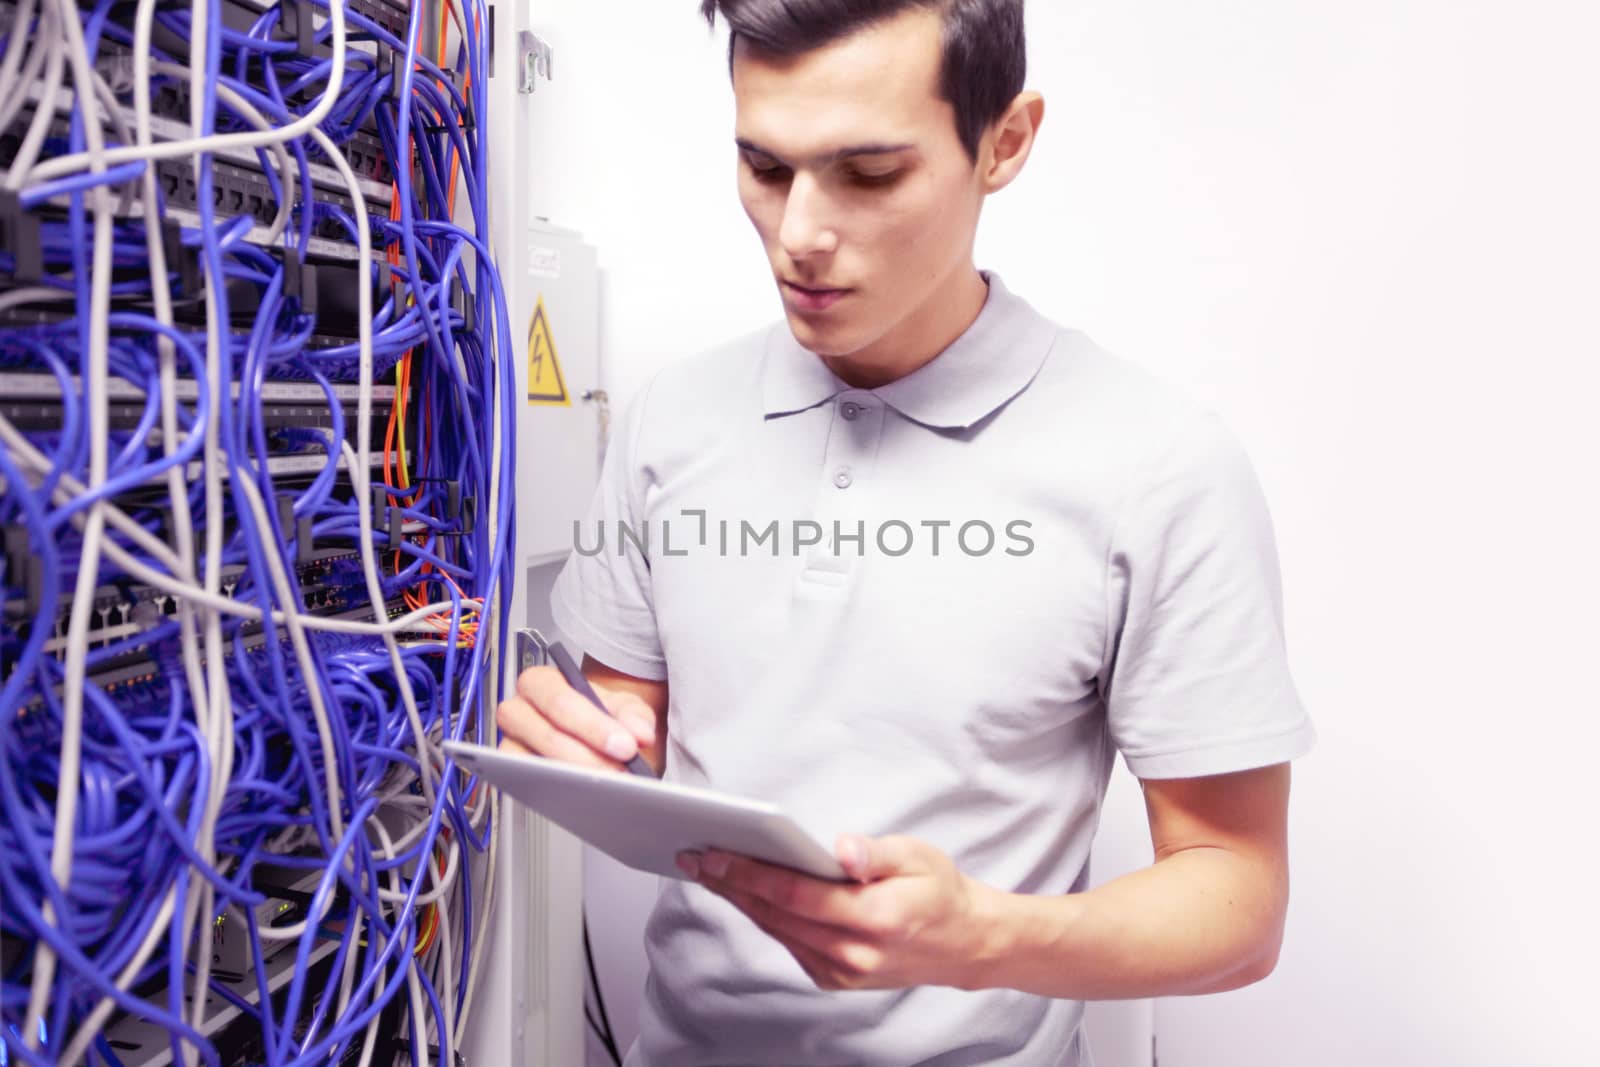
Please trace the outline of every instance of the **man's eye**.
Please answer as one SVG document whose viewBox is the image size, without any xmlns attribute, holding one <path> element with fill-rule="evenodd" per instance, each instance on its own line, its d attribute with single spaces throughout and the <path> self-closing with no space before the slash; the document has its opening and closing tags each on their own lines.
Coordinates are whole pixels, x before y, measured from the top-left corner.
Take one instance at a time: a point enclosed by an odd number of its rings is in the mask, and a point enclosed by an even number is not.
<svg viewBox="0 0 1600 1067">
<path fill-rule="evenodd" d="M 747 161 L 748 166 L 753 176 L 759 181 L 766 183 L 775 183 L 789 179 L 790 173 L 788 168 L 780 166 L 763 166 Z"/>
<path fill-rule="evenodd" d="M 877 173 L 853 170 L 847 173 L 849 178 L 855 184 L 871 187 L 890 185 L 897 181 L 904 172 L 897 170 Z"/>
</svg>

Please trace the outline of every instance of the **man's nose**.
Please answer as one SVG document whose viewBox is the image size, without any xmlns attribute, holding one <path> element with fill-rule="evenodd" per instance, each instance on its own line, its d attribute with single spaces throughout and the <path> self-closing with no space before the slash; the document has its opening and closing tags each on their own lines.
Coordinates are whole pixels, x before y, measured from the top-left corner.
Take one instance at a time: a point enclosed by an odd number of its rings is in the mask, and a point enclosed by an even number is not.
<svg viewBox="0 0 1600 1067">
<path fill-rule="evenodd" d="M 813 177 L 800 171 L 791 181 L 779 236 L 780 242 L 789 255 L 798 260 L 835 251 L 838 243 L 837 235 L 829 218 L 827 199 L 823 190 Z"/>
</svg>

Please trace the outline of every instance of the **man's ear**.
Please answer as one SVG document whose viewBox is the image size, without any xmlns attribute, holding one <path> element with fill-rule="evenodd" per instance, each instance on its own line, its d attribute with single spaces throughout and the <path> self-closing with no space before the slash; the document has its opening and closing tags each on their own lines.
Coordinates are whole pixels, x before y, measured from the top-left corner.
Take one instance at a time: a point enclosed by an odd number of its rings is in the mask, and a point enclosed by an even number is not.
<svg viewBox="0 0 1600 1067">
<path fill-rule="evenodd" d="M 1012 182 L 1021 171 L 1031 151 L 1044 115 L 1044 100 L 1040 92 L 1026 91 L 1017 96 L 986 137 L 987 149 L 982 155 L 984 163 L 982 178 L 985 194 L 996 192 Z"/>
</svg>

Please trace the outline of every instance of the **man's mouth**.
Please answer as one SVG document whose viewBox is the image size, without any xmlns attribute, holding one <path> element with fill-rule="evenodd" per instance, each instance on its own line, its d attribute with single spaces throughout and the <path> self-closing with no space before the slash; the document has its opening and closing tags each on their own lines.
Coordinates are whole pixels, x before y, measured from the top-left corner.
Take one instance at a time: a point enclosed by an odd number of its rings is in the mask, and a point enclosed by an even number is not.
<svg viewBox="0 0 1600 1067">
<path fill-rule="evenodd" d="M 851 292 L 849 289 L 803 285 L 784 279 L 782 283 L 783 290 L 790 303 L 798 309 L 805 311 L 820 311 L 829 308 L 841 298 Z"/>
</svg>

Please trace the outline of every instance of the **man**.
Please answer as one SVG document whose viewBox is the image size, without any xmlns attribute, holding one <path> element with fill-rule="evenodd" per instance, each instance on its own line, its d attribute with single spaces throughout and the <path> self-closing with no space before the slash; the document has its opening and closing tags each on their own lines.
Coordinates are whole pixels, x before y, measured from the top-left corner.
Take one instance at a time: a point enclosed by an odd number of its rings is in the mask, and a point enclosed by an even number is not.
<svg viewBox="0 0 1600 1067">
<path fill-rule="evenodd" d="M 550 667 L 526 672 L 498 715 L 509 748 L 615 769 L 638 751 L 669 780 L 775 801 L 836 847 L 853 884 L 835 885 L 717 852 L 679 857 L 692 882 L 664 881 L 645 935 L 651 972 L 632 1065 L 1089 1065 L 1080 1025 L 1084 1000 L 1221 992 L 1261 979 L 1275 966 L 1287 903 L 1287 763 L 1310 748 L 1314 735 L 1286 667 L 1277 557 L 1268 513 L 1247 457 L 1216 415 L 1075 331 L 1054 326 L 972 260 L 980 206 L 1022 170 L 1043 117 L 1043 99 L 1025 91 L 1022 0 L 706 0 L 703 13 L 729 22 L 740 198 L 765 247 L 787 321 L 657 373 L 618 421 L 589 518 L 552 597 L 557 624 L 587 651 L 583 666 L 617 719 L 588 706 Z M 1087 858 L 1111 764 L 1118 750 L 1144 787 L 1156 862 L 1089 892 Z"/>
</svg>

